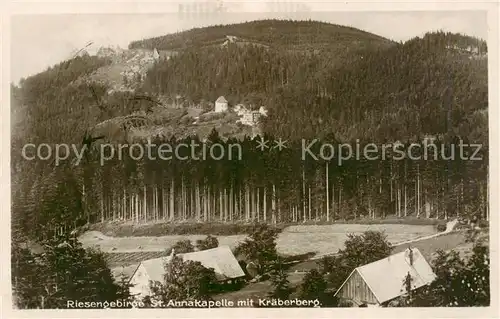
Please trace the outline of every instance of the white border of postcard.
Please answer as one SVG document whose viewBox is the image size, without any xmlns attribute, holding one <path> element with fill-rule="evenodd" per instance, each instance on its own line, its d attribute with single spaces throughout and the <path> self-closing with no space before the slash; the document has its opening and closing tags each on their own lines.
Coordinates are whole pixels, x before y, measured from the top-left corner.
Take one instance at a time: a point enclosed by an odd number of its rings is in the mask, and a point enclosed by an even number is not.
<svg viewBox="0 0 500 319">
<path fill-rule="evenodd" d="M 499 141 L 498 114 L 499 69 L 498 56 L 499 4 L 495 1 L 442 2 L 438 1 L 400 1 L 388 2 L 366 1 L 327 1 L 303 2 L 314 11 L 341 11 L 345 12 L 356 11 L 448 11 L 464 10 L 486 11 L 488 19 L 489 101 L 489 126 L 491 151 L 490 174 L 491 212 L 490 240 L 491 262 L 491 288 L 492 306 L 485 308 L 312 308 L 292 309 L 288 308 L 272 309 L 244 308 L 206 309 L 166 309 L 162 310 L 146 309 L 116 310 L 12 310 L 10 275 L 10 127 L 9 111 L 10 59 L 10 16 L 18 14 L 96 14 L 131 13 L 135 14 L 148 13 L 175 13 L 178 9 L 179 1 L 133 2 L 110 1 L 103 3 L 98 1 L 78 2 L 65 0 L 52 2 L 30 1 L 1 2 L 1 26 L 0 33 L 2 51 L 0 68 L 2 72 L 1 111 L 1 154 L 0 158 L 1 220 L 0 224 L 2 265 L 1 270 L 1 300 L 2 316 L 9 318 L 128 318 L 166 317 L 171 318 L 294 318 L 477 318 L 499 318 L 498 298 L 498 268 L 498 245 L 499 217 L 495 212 L 499 212 L 499 191 L 498 184 L 493 181 L 498 181 L 498 168 L 496 159 L 500 158 L 497 152 L 495 142 Z M 226 1 L 226 3 L 244 4 L 247 11 L 263 10 L 262 2 L 267 0 L 243 1 Z M 273 0 L 276 2 L 300 4 L 298 1 Z M 220 0 L 205 0 L 211 2 L 225 4 Z M 183 1 L 189 4 L 202 1 Z"/>
</svg>

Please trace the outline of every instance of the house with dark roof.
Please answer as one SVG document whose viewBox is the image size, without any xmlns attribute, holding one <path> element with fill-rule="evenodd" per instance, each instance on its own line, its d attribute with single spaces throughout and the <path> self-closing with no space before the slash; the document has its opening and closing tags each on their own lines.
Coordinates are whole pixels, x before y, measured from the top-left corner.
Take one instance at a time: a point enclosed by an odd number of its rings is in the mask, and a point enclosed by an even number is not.
<svg viewBox="0 0 500 319">
<path fill-rule="evenodd" d="M 417 248 L 409 248 L 404 251 L 366 265 L 355 268 L 334 295 L 342 302 L 347 302 L 357 306 L 385 306 L 391 301 L 405 294 L 408 288 L 406 281 L 409 275 L 411 279 L 410 282 L 412 291 L 430 284 L 436 277 L 431 267 Z"/>
<path fill-rule="evenodd" d="M 186 262 L 187 260 L 200 262 L 205 268 L 214 269 L 217 280 L 222 284 L 231 284 L 245 277 L 245 274 L 237 260 L 228 246 L 221 246 L 216 248 L 188 253 L 180 254 L 175 254 Z M 163 282 L 163 278 L 165 273 L 165 264 L 172 259 L 174 252 L 166 257 L 151 259 L 143 261 L 139 264 L 133 273 L 129 283 L 132 285 L 130 289 L 131 294 L 137 297 L 142 298 L 151 294 L 150 285 L 151 281 Z"/>
</svg>

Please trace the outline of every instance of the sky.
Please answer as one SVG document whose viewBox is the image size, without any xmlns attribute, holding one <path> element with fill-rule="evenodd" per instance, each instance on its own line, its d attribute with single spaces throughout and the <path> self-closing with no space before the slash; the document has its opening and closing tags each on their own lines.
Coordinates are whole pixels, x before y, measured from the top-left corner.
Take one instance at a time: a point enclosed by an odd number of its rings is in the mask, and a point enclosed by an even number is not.
<svg viewBox="0 0 500 319">
<path fill-rule="evenodd" d="M 168 13 L 154 14 L 64 14 L 16 15 L 11 17 L 11 81 L 16 83 L 22 78 L 41 72 L 50 66 L 70 57 L 89 42 L 93 42 L 88 53 L 92 53 L 102 46 L 118 46 L 126 48 L 131 41 L 163 35 L 192 28 L 220 24 L 236 23 L 267 18 L 287 18 L 316 20 L 354 27 L 397 41 L 405 41 L 416 36 L 421 36 L 427 32 L 441 30 L 461 33 L 487 39 L 487 17 L 485 11 L 405 11 L 375 12 L 321 11 L 321 7 L 317 7 L 295 3 L 288 8 L 275 8 L 266 3 L 256 7 L 254 2 L 251 7 L 245 7 L 245 4 L 240 3 L 233 6 L 226 6 L 223 13 L 197 14 L 205 9 L 190 9 L 191 15 L 180 14 L 177 9 Z M 274 10 L 282 13 L 270 12 Z"/>
</svg>

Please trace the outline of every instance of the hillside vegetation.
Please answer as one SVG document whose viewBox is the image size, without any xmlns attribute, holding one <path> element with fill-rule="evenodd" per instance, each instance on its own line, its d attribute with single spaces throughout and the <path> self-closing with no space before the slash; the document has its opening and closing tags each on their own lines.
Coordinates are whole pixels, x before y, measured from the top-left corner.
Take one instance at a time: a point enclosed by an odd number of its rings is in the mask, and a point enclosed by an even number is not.
<svg viewBox="0 0 500 319">
<path fill-rule="evenodd" d="M 130 50 L 140 48 L 144 49 L 175 50 L 204 47 L 223 44 L 227 36 L 237 37 L 236 41 L 257 44 L 278 49 L 321 51 L 325 50 L 330 52 L 360 49 L 372 45 L 391 44 L 389 40 L 374 34 L 350 27 L 315 21 L 303 21 L 275 20 L 263 20 L 227 25 L 219 25 L 201 28 L 196 28 L 186 31 L 138 41 L 133 41 L 129 46 Z"/>
<path fill-rule="evenodd" d="M 333 134 L 339 141 L 352 141 L 358 138 L 380 141 L 391 140 L 396 136 L 402 140 L 429 135 L 437 136 L 452 135 L 472 137 L 476 140 L 486 141 L 485 128 L 487 100 L 487 65 L 484 42 L 470 38 L 452 34 L 436 33 L 413 39 L 403 44 L 394 44 L 387 46 L 372 46 L 348 57 L 338 57 L 327 51 L 309 55 L 299 51 L 290 52 L 284 48 L 270 49 L 252 46 L 248 47 L 229 46 L 225 48 L 205 48 L 201 50 L 187 50 L 173 59 L 157 65 L 147 74 L 144 90 L 167 95 L 179 94 L 196 103 L 202 100 L 212 100 L 223 94 L 234 104 L 241 101 L 257 105 L 266 105 L 270 110 L 270 115 L 264 124 L 264 131 L 274 136 L 280 136 L 288 139 L 322 137 Z"/>
</svg>

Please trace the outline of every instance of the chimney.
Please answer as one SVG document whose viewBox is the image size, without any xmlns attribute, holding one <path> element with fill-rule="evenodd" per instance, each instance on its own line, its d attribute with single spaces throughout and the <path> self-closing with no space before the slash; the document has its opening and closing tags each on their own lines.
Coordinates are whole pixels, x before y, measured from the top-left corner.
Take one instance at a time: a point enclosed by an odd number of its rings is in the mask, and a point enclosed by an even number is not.
<svg viewBox="0 0 500 319">
<path fill-rule="evenodd" d="M 413 266 L 413 252 L 411 248 L 411 247 L 408 248 L 409 252 L 409 258 L 410 266 Z"/>
</svg>

